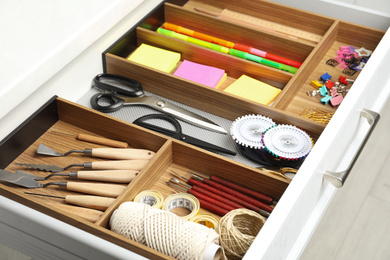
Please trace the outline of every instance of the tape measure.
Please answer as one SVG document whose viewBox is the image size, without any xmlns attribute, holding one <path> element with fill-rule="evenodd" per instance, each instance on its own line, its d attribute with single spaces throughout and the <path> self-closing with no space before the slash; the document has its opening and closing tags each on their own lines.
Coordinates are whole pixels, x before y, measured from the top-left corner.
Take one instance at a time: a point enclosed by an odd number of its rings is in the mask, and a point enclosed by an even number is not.
<svg viewBox="0 0 390 260">
<path fill-rule="evenodd" d="M 190 218 L 189 221 L 204 225 L 217 231 L 218 231 L 218 225 L 219 221 L 214 215 L 205 213 L 200 213 L 202 214 L 198 214 Z"/>
<path fill-rule="evenodd" d="M 181 217 L 187 220 L 191 219 L 193 217 L 199 213 L 200 209 L 200 204 L 197 198 L 194 196 L 190 194 L 186 193 L 177 193 L 167 197 L 163 204 L 162 209 L 170 212 L 174 209 L 179 208 L 184 208 L 190 211 L 190 213 L 186 215 Z"/>
<path fill-rule="evenodd" d="M 134 202 L 138 202 L 140 203 L 147 204 L 155 208 L 161 209 L 162 206 L 164 201 L 164 197 L 163 196 L 160 192 L 152 190 L 145 190 L 136 195 L 135 199 L 134 197 Z"/>
</svg>

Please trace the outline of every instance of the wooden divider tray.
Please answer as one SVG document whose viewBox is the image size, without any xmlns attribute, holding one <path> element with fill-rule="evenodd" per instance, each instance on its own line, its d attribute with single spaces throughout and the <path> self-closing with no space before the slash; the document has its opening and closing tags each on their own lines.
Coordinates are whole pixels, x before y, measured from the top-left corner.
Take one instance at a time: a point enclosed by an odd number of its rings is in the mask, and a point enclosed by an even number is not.
<svg viewBox="0 0 390 260">
<path fill-rule="evenodd" d="M 48 186 L 44 188 L 27 189 L 1 181 L 0 186 L 0 195 L 4 196 L 98 236 L 117 244 L 137 253 L 153 259 L 165 259 L 170 257 L 165 255 L 117 234 L 110 230 L 108 223 L 113 211 L 122 203 L 126 201 L 132 201 L 137 194 L 144 190 L 156 190 L 161 192 L 165 198 L 176 192 L 165 184 L 172 176 L 172 170 L 183 175 L 190 170 L 198 171 L 207 175 L 216 175 L 235 182 L 270 196 L 276 200 L 280 198 L 287 187 L 289 182 L 282 178 L 233 161 L 220 156 L 155 133 L 138 126 L 131 124 L 59 98 L 54 97 L 1 143 L 0 151 L 3 156 L 0 163 L 3 169 L 13 172 L 20 170 L 36 175 L 45 176 L 50 173 L 26 168 L 15 164 L 20 163 L 52 164 L 64 167 L 71 164 L 105 160 L 110 159 L 100 159 L 81 154 L 71 154 L 65 157 L 54 157 L 36 154 L 38 145 L 42 143 L 56 150 L 64 152 L 74 149 L 90 149 L 104 146 L 81 141 L 72 136 L 56 133 L 59 132 L 76 135 L 80 133 L 89 134 L 127 142 L 131 148 L 147 149 L 157 153 L 128 186 L 125 190 L 95 223 L 90 222 L 56 207 L 56 205 L 65 204 L 64 199 L 37 196 L 24 193 L 29 192 L 47 195 L 63 197 L 67 195 L 82 193 L 73 192 L 57 186 Z M 66 177 L 56 176 L 40 183 L 64 181 L 91 182 Z M 81 170 L 81 168 L 74 168 L 64 172 Z"/>
<path fill-rule="evenodd" d="M 226 0 L 210 1 L 202 0 L 192 1 L 178 1 L 173 4 L 167 2 L 158 7 L 136 28 L 132 28 L 103 54 L 104 72 L 127 76 L 140 82 L 146 91 L 233 121 L 239 117 L 250 114 L 258 114 L 269 117 L 279 124 L 290 124 L 306 130 L 315 142 L 327 125 L 304 118 L 301 114 L 303 110 L 318 108 L 327 112 L 335 112 L 337 107 L 321 104 L 318 97 L 308 97 L 305 92 L 315 90 L 309 83 L 327 72 L 337 78 L 342 74 L 342 68 L 327 66 L 326 61 L 335 57 L 340 46 L 351 45 L 358 48 L 363 47 L 373 51 L 385 32 L 264 1 L 243 0 L 238 3 Z M 40 163 L 64 166 L 71 164 L 102 160 L 78 154 L 72 154 L 66 157 L 49 157 L 35 154 L 40 142 L 62 152 L 74 149 L 86 149 L 100 146 L 78 141 L 74 137 L 52 133 L 56 131 L 73 134 L 86 133 L 126 142 L 133 148 L 148 149 L 157 153 L 128 186 L 125 190 L 95 223 L 90 222 L 49 205 L 48 201 L 64 205 L 63 199 L 47 198 L 25 194 L 26 191 L 59 196 L 76 193 L 54 186 L 30 190 L 0 182 L 0 194 L 121 246 L 151 259 L 170 259 L 166 255 L 112 232 L 109 228 L 108 222 L 113 212 L 121 203 L 132 200 L 140 191 L 152 189 L 158 190 L 166 197 L 176 192 L 164 183 L 171 177 L 172 170 L 181 173 L 192 170 L 208 175 L 216 175 L 265 194 L 277 200 L 281 198 L 289 183 L 285 178 L 247 166 L 238 162 L 192 146 L 79 105 L 54 97 L 1 143 L 0 150 L 2 157 L 0 163 L 1 168 L 10 171 L 23 170 L 43 177 L 47 173 L 23 168 L 14 163 Z M 155 31 L 165 22 L 169 22 L 268 51 L 303 63 L 299 70 L 294 74 L 272 68 L 161 35 Z M 142 42 L 181 53 L 183 59 L 225 69 L 229 77 L 220 89 L 213 89 L 130 61 L 126 59 Z M 270 107 L 226 93 L 223 89 L 243 74 L 258 79 L 281 89 L 281 93 Z M 304 35 L 316 36 L 314 40 L 290 37 L 274 32 L 248 26 L 223 18 L 222 13 L 227 11 L 239 13 L 297 29 Z M 193 8 L 201 8 L 221 14 L 217 16 L 199 12 Z M 56 177 L 46 181 L 70 181 L 68 177 Z M 356 79 L 360 73 L 356 73 L 349 79 Z"/>
<path fill-rule="evenodd" d="M 332 81 L 338 81 L 340 74 L 352 80 L 358 78 L 359 72 L 350 77 L 342 73 L 343 69 L 337 66 L 333 68 L 325 62 L 336 57 L 336 52 L 340 47 L 349 45 L 359 48 L 363 47 L 373 51 L 383 36 L 384 32 L 335 19 L 264 1 L 241 1 L 239 5 L 233 1 L 214 1 L 192 0 L 190 1 L 177 1 L 173 4 L 167 2 L 148 17 L 136 28 L 132 29 L 110 48 L 106 51 L 104 59 L 106 72 L 124 75 L 140 81 L 146 91 L 183 103 L 230 120 L 248 114 L 259 114 L 270 117 L 278 123 L 295 124 L 309 132 L 314 136 L 319 136 L 326 125 L 305 118 L 301 116 L 305 109 L 320 109 L 329 113 L 335 112 L 337 107 L 322 104 L 319 97 L 310 97 L 305 93 L 316 89 L 309 84 L 313 80 L 318 80 L 325 73 L 332 75 Z M 130 61 L 126 59 L 142 42 L 147 44 L 181 53 L 183 59 L 220 68 L 226 71 L 228 78 L 218 90 L 180 78 L 172 74 L 159 71 Z M 303 64 L 295 74 L 290 73 L 209 49 L 157 33 L 156 30 L 165 22 L 176 24 L 197 31 L 234 42 L 244 44 L 301 62 Z M 222 90 L 243 74 L 270 84 L 283 90 L 270 107 L 232 95 Z M 288 36 L 253 27 L 227 19 L 199 12 L 194 8 L 200 8 L 217 13 L 229 10 L 254 18 L 260 18 L 277 24 L 281 27 L 288 26 L 298 30 L 303 34 L 316 35 L 318 41 L 309 42 L 300 38 L 294 39 Z"/>
</svg>

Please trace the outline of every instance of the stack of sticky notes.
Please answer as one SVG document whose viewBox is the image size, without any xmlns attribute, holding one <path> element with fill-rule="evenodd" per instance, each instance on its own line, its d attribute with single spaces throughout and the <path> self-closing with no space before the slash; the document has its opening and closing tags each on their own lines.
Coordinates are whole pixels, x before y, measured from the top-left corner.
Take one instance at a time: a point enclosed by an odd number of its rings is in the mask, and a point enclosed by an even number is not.
<svg viewBox="0 0 390 260">
<path fill-rule="evenodd" d="M 184 60 L 178 68 L 173 74 L 180 77 L 214 88 L 218 87 L 226 78 L 227 76 L 224 70 L 218 68 L 197 63 L 186 60 Z"/>
<path fill-rule="evenodd" d="M 265 105 L 270 105 L 276 98 L 281 91 L 281 90 L 268 84 L 250 77 L 245 75 L 243 75 L 236 80 L 223 91 L 233 94 Z"/>
<path fill-rule="evenodd" d="M 163 49 L 153 46 L 145 44 L 141 44 L 131 55 L 129 55 L 127 59 L 134 62 L 159 70 L 169 73 L 171 73 L 176 67 L 181 58 L 181 54 L 179 53 Z"/>
</svg>

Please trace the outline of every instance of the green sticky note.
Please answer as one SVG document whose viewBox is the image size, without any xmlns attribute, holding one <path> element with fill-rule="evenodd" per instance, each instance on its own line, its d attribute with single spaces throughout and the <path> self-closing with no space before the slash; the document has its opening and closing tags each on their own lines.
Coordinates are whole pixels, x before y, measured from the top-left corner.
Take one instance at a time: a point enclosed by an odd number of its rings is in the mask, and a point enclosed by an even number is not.
<svg viewBox="0 0 390 260">
<path fill-rule="evenodd" d="M 270 105 L 274 101 L 281 91 L 281 90 L 273 86 L 245 75 L 243 75 L 227 87 L 224 91 L 256 102 L 266 105 Z"/>
<path fill-rule="evenodd" d="M 159 70 L 169 73 L 171 73 L 176 67 L 181 58 L 181 54 L 176 52 L 171 51 L 145 44 L 141 44 L 131 55 L 129 55 L 127 59 L 134 62 L 153 68 Z"/>
</svg>

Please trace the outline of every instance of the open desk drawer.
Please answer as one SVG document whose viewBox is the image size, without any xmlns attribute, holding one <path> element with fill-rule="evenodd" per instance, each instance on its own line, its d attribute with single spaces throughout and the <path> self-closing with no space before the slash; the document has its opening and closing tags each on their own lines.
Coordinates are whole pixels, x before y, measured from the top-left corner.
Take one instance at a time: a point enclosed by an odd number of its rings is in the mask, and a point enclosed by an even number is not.
<svg viewBox="0 0 390 260">
<path fill-rule="evenodd" d="M 86 219 L 64 209 L 65 202 L 63 198 L 68 195 L 75 195 L 80 193 L 57 186 L 49 186 L 32 190 L 1 181 L 0 186 L 0 194 L 11 199 L 111 242 L 151 259 L 169 259 L 170 257 L 129 239 L 119 235 L 109 229 L 109 221 L 114 211 L 122 202 L 134 200 L 135 196 L 145 190 L 158 190 L 165 198 L 176 192 L 165 183 L 174 176 L 172 170 L 185 176 L 187 171 L 193 170 L 210 175 L 215 175 L 232 181 L 279 200 L 287 187 L 289 182 L 284 178 L 249 167 L 210 152 L 183 143 L 137 126 L 59 98 L 54 97 L 22 125 L 2 141 L 0 148 L 2 156 L 0 163 L 2 169 L 12 172 L 20 170 L 39 176 L 48 176 L 47 172 L 33 170 L 22 167 L 16 163 L 49 164 L 64 167 L 68 165 L 109 160 L 77 154 L 70 154 L 64 157 L 54 157 L 36 154 L 38 144 L 44 144 L 56 150 L 67 151 L 74 149 L 91 149 L 105 146 L 80 141 L 69 135 L 76 135 L 80 133 L 89 134 L 127 142 L 131 148 L 147 149 L 156 153 L 154 157 L 140 170 L 136 177 L 127 184 L 122 184 L 123 190 L 119 195 L 112 196 L 116 200 L 106 209 L 102 210 L 101 214 L 96 220 Z M 55 176 L 41 183 L 65 181 L 83 183 L 92 181 L 71 178 L 64 176 Z M 58 196 L 53 198 L 27 194 L 25 192 L 31 192 L 43 195 Z M 211 213 L 202 208 L 200 212 Z M 75 171 L 83 169 L 76 167 Z"/>
<path fill-rule="evenodd" d="M 242 1 L 239 6 L 233 1 L 198 1 L 182 1 L 183 6 L 168 4 L 158 7 L 142 24 L 142 28 L 133 28 L 104 54 L 105 71 L 125 75 L 139 80 L 147 91 L 231 120 L 246 114 L 260 114 L 271 117 L 278 123 L 293 124 L 309 132 L 316 142 L 312 151 L 291 183 L 284 179 L 191 146 L 58 98 L 52 100 L 1 143 L 1 167 L 11 171 L 21 169 L 14 162 L 58 162 L 56 158 L 44 159 L 34 153 L 39 142 L 54 142 L 54 148 L 74 148 L 78 141 L 69 141 L 69 137 L 54 135 L 51 130 L 68 130 L 70 134 L 82 132 L 129 142 L 132 147 L 149 149 L 156 152 L 156 156 L 150 162 L 94 224 L 46 204 L 49 200 L 24 194 L 25 189 L 1 183 L 0 194 L 138 254 L 153 259 L 164 259 L 169 257 L 140 244 L 120 236 L 109 230 L 108 221 L 113 212 L 122 202 L 133 199 L 138 192 L 145 189 L 157 189 L 166 196 L 174 192 L 164 185 L 172 170 L 181 172 L 190 169 L 209 174 L 217 174 L 267 194 L 279 201 L 277 205 L 246 254 L 244 259 L 291 259 L 298 258 L 336 189 L 322 178 L 326 171 L 343 171 L 349 166 L 370 127 L 365 118 L 361 116 L 362 108 L 380 112 L 389 95 L 388 67 L 390 39 L 389 33 L 381 40 L 384 32 L 348 23 L 338 20 L 263 1 Z M 264 106 L 197 84 L 129 62 L 125 58 L 142 42 L 153 44 L 179 51 L 192 60 L 211 65 L 230 64 L 226 69 L 229 75 L 226 83 L 231 82 L 244 73 L 279 87 L 283 91 L 271 107 Z M 236 40 L 242 34 L 247 36 L 247 43 L 259 48 L 269 47 L 277 54 L 302 61 L 303 65 L 296 74 L 292 74 L 244 61 L 189 44 L 184 44 L 155 33 L 155 29 L 165 21 L 190 26 L 200 29 L 209 28 L 209 33 L 219 32 L 214 28 L 233 28 L 231 35 Z M 376 50 L 363 71 L 351 77 L 357 79 L 348 95 L 327 126 L 307 119 L 300 115 L 306 107 L 335 112 L 336 108 L 320 105 L 318 99 L 306 95 L 307 90 L 311 90 L 310 81 L 325 73 L 340 75 L 340 69 L 323 64 L 335 55 L 335 49 L 348 44 Z M 246 27 L 193 11 L 194 6 L 205 8 L 218 12 L 225 8 L 290 26 L 321 36 L 315 43 L 285 37 L 272 33 Z M 46 187 L 48 190 L 40 189 L 39 193 L 63 196 L 69 193 L 59 188 Z M 58 243 L 58 246 L 72 252 L 72 245 Z M 63 163 L 74 163 L 77 156 L 66 158 Z M 86 249 L 93 248 L 91 240 L 84 242 Z M 50 199 L 53 203 L 62 204 L 62 200 Z M 258 35 L 268 41 L 257 42 Z M 90 159 L 82 156 L 82 162 Z M 56 180 L 67 180 L 61 176 Z"/>
<path fill-rule="evenodd" d="M 260 114 L 271 118 L 278 123 L 293 124 L 307 131 L 315 140 L 315 146 L 284 193 L 275 209 L 244 258 L 249 259 L 277 259 L 298 258 L 305 246 L 328 203 L 337 189 L 323 178 L 324 173 L 337 172 L 334 177 L 324 177 L 340 188 L 347 175 L 338 177 L 347 169 L 348 174 L 358 154 L 378 119 L 377 115 L 389 96 L 389 86 L 385 87 L 388 77 L 385 70 L 385 63 L 389 56 L 390 35 L 378 30 L 264 1 L 241 1 L 239 5 L 233 1 L 213 1 L 191 0 L 166 3 L 159 7 L 136 28 L 132 29 L 110 48 L 104 56 L 105 72 L 124 75 L 140 81 L 147 91 L 191 106 L 231 120 L 247 114 Z M 294 74 L 257 64 L 159 34 L 156 31 L 165 21 L 221 38 L 242 43 L 302 62 L 302 66 Z M 183 59 L 221 68 L 227 72 L 228 78 L 219 89 L 214 89 L 182 79 L 171 74 L 154 70 L 125 59 L 142 43 L 149 44 L 181 53 Z M 283 91 L 271 106 L 265 106 L 221 91 L 243 74 L 249 75 L 279 88 Z M 309 97 L 306 92 L 315 90 L 310 81 L 319 79 L 326 72 L 337 77 L 343 75 L 355 81 L 344 101 L 339 107 L 326 106 L 320 103 L 320 97 Z M 347 45 L 375 50 L 368 63 L 362 71 L 349 76 L 344 74 L 341 68 L 328 65 L 327 61 L 336 57 L 336 51 Z M 312 41 L 299 38 L 293 38 L 238 23 L 222 17 L 222 13 L 228 10 L 277 23 L 281 26 L 290 26 L 314 37 Z M 328 125 L 304 118 L 302 114 L 307 108 L 320 110 L 335 114 Z M 205 12 L 199 12 L 194 8 L 201 8 L 218 14 L 210 15 Z"/>
</svg>

